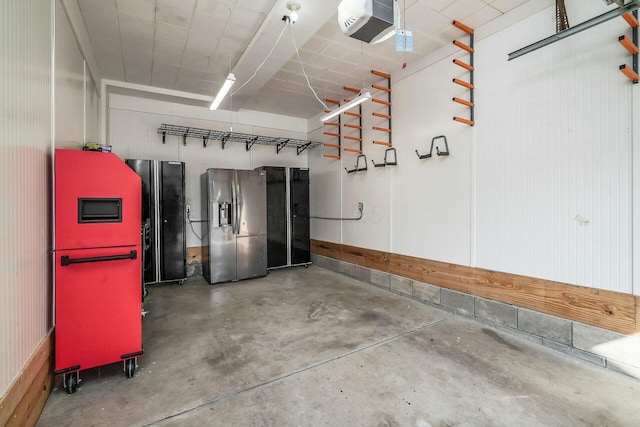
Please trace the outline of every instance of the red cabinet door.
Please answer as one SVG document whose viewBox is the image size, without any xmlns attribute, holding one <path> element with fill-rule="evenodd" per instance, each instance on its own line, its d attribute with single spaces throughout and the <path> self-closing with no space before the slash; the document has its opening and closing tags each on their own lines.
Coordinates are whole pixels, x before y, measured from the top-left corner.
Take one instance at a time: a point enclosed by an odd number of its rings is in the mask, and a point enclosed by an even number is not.
<svg viewBox="0 0 640 427">
<path fill-rule="evenodd" d="M 116 362 L 122 360 L 122 356 L 142 351 L 141 290 L 141 257 L 140 246 L 59 251 L 55 252 L 55 321 L 56 352 L 55 369 L 59 371 L 78 366 L 76 369 L 84 369 Z"/>
<path fill-rule="evenodd" d="M 142 189 L 141 178 L 119 158 L 111 153 L 58 149 L 55 156 L 55 249 L 60 250 L 84 248 L 110 247 L 141 244 L 141 193 Z M 101 217 L 100 212 L 90 220 L 83 219 L 83 208 L 86 202 L 101 203 L 108 208 L 113 217 Z M 108 202 L 113 202 L 112 207 Z"/>
</svg>

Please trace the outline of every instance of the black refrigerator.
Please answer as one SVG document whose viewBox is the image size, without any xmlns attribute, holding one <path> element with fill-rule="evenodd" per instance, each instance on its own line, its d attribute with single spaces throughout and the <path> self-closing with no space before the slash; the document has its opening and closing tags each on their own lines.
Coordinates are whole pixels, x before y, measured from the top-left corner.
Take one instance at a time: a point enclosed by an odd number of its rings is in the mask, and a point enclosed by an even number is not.
<svg viewBox="0 0 640 427">
<path fill-rule="evenodd" d="M 309 170 L 305 168 L 264 166 L 257 169 L 266 171 L 267 191 L 267 265 L 269 269 L 310 264 L 310 231 L 309 208 Z"/>
<path fill-rule="evenodd" d="M 143 283 L 151 283 L 177 281 L 182 284 L 186 277 L 186 246 L 185 223 L 185 163 L 177 161 L 167 161 L 126 159 L 126 163 L 142 178 L 142 217 L 143 263 Z"/>
</svg>

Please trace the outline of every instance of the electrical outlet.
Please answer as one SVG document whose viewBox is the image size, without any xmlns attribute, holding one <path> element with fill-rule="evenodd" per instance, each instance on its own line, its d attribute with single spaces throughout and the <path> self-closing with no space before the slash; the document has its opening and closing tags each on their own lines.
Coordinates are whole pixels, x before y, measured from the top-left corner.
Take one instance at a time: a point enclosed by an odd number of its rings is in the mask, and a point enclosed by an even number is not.
<svg viewBox="0 0 640 427">
<path fill-rule="evenodd" d="M 187 215 L 190 215 L 191 211 L 191 207 L 188 203 L 186 206 L 186 211 Z"/>
<path fill-rule="evenodd" d="M 361 211 L 365 210 L 364 209 L 364 202 L 359 202 L 358 205 L 358 209 Z"/>
</svg>

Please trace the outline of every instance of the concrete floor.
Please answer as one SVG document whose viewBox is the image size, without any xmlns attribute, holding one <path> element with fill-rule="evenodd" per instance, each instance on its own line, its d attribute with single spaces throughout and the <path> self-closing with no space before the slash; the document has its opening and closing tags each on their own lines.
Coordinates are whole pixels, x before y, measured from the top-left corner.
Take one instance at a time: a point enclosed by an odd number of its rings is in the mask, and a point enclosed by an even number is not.
<svg viewBox="0 0 640 427">
<path fill-rule="evenodd" d="M 273 271 L 265 278 L 212 286 L 197 278 L 182 285 L 153 286 L 144 306 L 149 312 L 144 321 L 144 351 L 134 378 L 126 379 L 120 363 L 82 372 L 81 388 L 71 396 L 60 385 L 52 393 L 37 424 L 41 426 L 217 425 L 224 426 L 515 426 L 640 426 L 640 383 L 632 378 L 577 360 L 432 307 L 430 307 L 315 266 Z"/>
</svg>

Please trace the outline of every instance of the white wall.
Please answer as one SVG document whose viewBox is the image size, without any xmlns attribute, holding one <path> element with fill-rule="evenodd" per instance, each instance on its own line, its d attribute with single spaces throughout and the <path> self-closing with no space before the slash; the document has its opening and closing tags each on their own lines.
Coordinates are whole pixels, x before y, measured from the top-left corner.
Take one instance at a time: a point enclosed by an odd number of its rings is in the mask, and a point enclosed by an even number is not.
<svg viewBox="0 0 640 427">
<path fill-rule="evenodd" d="M 180 136 L 167 136 L 165 144 L 157 131 L 162 123 L 218 130 L 229 130 L 231 125 L 234 132 L 271 136 L 280 136 L 301 139 L 306 139 L 306 120 L 249 111 L 243 111 L 236 113 L 221 111 L 210 112 L 205 108 L 128 96 L 113 94 L 109 96 L 108 143 L 113 146 L 113 152 L 123 159 L 131 158 L 136 159 L 171 160 L 185 162 L 186 175 L 185 179 L 186 203 L 191 205 L 192 219 L 199 219 L 201 215 L 201 201 L 200 176 L 208 168 L 220 168 L 253 169 L 262 165 L 307 167 L 307 155 L 305 151 L 298 157 L 295 148 L 285 148 L 277 155 L 275 147 L 255 144 L 247 153 L 244 144 L 228 142 L 223 151 L 220 141 L 209 141 L 207 147 L 203 147 L 201 140 L 189 138 L 185 147 Z M 187 225 L 187 247 L 201 246 L 203 242 L 195 235 L 202 236 L 201 223 L 193 223 L 193 230 Z"/>
<path fill-rule="evenodd" d="M 454 57 L 467 61 L 469 57 L 448 47 L 430 56 L 436 59 L 420 70 L 398 71 L 393 84 L 393 115 L 394 145 L 398 152 L 398 166 L 349 175 L 340 166 L 352 167 L 356 155 L 344 153 L 342 160 L 323 159 L 320 147 L 309 155 L 312 183 L 312 215 L 323 214 L 329 204 L 335 214 L 352 208 L 359 201 L 365 201 L 365 218 L 356 224 L 317 220 L 312 223 L 312 238 L 420 257 L 628 293 L 632 293 L 632 159 L 634 86 L 618 71 L 618 65 L 630 61 L 629 55 L 617 42 L 618 35 L 631 32 L 621 17 L 509 62 L 508 53 L 546 37 L 555 32 L 555 8 L 551 5 L 539 12 L 518 16 L 508 28 L 496 32 L 495 26 L 476 29 L 476 126 L 471 127 L 452 121 L 454 115 L 468 116 L 465 110 L 450 100 L 456 95 L 467 99 L 468 95 L 450 80 L 455 77 L 467 80 L 468 73 L 451 63 Z M 572 25 L 609 10 L 602 2 L 567 1 Z M 451 156 L 419 160 L 413 151 L 428 152 L 431 138 L 444 133 L 448 139 Z M 364 138 L 367 158 L 381 159 L 380 148 L 371 144 L 371 138 Z M 322 136 L 322 128 L 311 132 L 316 139 Z M 374 124 L 365 117 L 365 126 Z"/>
<path fill-rule="evenodd" d="M 5 393 L 50 328 L 49 233 L 49 201 L 50 151 L 52 143 L 51 89 L 52 25 L 53 1 L 29 0 L 7 0 L 0 3 L 0 78 L 0 386 L 0 397 Z"/>
<path fill-rule="evenodd" d="M 66 12 L 60 1 L 56 1 L 55 84 L 55 143 L 57 148 L 81 148 L 84 143 L 89 141 L 97 142 L 99 134 L 99 117 L 100 97 L 99 92 L 77 42 Z"/>
</svg>

